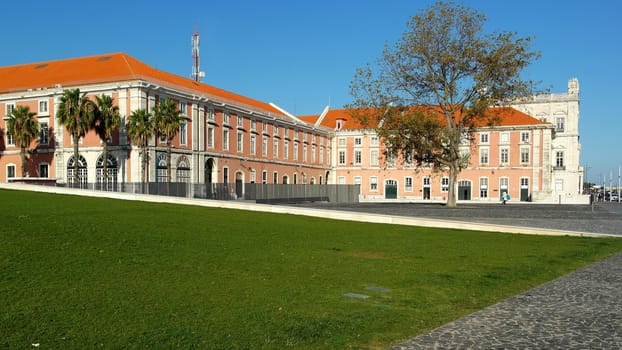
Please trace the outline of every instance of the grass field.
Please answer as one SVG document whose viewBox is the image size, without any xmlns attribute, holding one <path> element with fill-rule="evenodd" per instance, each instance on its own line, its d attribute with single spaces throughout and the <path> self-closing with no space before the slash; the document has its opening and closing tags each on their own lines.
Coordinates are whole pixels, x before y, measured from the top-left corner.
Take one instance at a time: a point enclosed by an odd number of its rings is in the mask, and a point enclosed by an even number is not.
<svg viewBox="0 0 622 350">
<path fill-rule="evenodd" d="M 621 239 L 533 236 L 336 221 L 308 217 L 164 204 L 159 204 L 14 191 L 0 189 L 0 348 L 32 348 L 33 343 L 42 348 L 114 348 L 301 349 L 382 349 L 622 250 Z M 345 293 L 368 294 L 366 299 L 346 297 Z M 366 287 L 380 287 L 388 290 L 370 290 Z"/>
</svg>

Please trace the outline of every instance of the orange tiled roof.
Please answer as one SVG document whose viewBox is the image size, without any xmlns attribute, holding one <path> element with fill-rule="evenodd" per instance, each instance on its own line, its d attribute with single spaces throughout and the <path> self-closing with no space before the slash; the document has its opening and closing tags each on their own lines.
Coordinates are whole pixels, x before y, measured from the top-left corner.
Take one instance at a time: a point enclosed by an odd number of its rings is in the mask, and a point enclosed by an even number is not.
<svg viewBox="0 0 622 350">
<path fill-rule="evenodd" d="M 550 124 L 532 117 L 522 112 L 510 107 L 501 107 L 493 109 L 497 112 L 495 115 L 498 119 L 494 125 L 497 126 L 518 126 L 535 125 Z M 333 129 L 336 127 L 336 122 L 339 118 L 346 121 L 343 125 L 343 129 L 351 129 L 372 128 L 376 127 L 373 125 L 365 126 L 357 119 L 352 116 L 349 110 L 345 109 L 338 109 L 334 110 L 331 110 L 326 114 L 321 123 L 322 126 Z M 313 124 L 317 121 L 320 116 L 318 115 L 312 115 L 308 116 L 300 116 L 298 118 L 308 123 Z M 477 126 L 482 127 L 487 126 L 486 120 L 480 120 Z"/>
<path fill-rule="evenodd" d="M 124 53 L 108 54 L 50 61 L 3 67 L 0 67 L 0 93 L 19 91 L 25 91 L 29 89 L 53 88 L 58 84 L 64 87 L 121 81 L 143 80 L 149 82 L 178 89 L 204 97 L 227 103 L 233 103 L 239 106 L 262 112 L 266 112 L 280 116 L 285 116 L 282 112 L 267 103 L 259 101 L 186 78 L 156 69 Z"/>
</svg>

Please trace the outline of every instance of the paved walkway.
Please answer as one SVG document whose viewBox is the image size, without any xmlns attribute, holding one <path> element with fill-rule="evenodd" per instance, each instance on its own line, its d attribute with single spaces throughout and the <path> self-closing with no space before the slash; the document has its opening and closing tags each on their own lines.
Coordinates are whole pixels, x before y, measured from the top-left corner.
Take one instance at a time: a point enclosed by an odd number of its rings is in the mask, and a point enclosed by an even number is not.
<svg viewBox="0 0 622 350">
<path fill-rule="evenodd" d="M 412 339 L 391 349 L 395 350 L 418 349 L 622 349 L 622 252 L 610 258 L 550 282 L 443 326 L 431 332 Z"/>
</svg>

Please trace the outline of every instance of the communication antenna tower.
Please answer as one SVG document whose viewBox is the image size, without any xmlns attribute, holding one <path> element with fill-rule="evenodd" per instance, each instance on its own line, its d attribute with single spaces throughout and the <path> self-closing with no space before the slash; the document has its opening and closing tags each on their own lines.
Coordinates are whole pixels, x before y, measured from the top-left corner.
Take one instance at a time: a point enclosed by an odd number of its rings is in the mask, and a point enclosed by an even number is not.
<svg viewBox="0 0 622 350">
<path fill-rule="evenodd" d="M 200 66 L 199 43 L 199 34 L 198 30 L 195 30 L 192 39 L 192 56 L 193 62 L 191 78 L 196 82 L 200 82 L 201 78 L 205 77 L 205 72 L 200 71 Z"/>
</svg>

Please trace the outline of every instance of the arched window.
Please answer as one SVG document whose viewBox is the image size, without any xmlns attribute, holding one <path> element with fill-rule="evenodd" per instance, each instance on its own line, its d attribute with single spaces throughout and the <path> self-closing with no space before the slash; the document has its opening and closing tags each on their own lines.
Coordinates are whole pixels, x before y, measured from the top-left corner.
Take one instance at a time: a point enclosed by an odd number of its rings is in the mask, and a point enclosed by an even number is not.
<svg viewBox="0 0 622 350">
<path fill-rule="evenodd" d="M 75 183 L 74 175 L 75 176 L 74 170 L 75 161 L 73 156 L 70 157 L 67 163 L 67 183 L 69 187 L 87 188 L 88 182 L 88 174 L 87 163 L 83 156 L 79 155 L 78 160 L 78 169 L 79 183 Z"/>
<path fill-rule="evenodd" d="M 98 157 L 96 165 L 96 183 L 97 189 L 108 190 L 116 190 L 117 186 L 118 166 L 116 158 L 110 154 L 107 155 L 107 159 L 106 166 L 108 175 L 106 181 L 106 177 L 104 173 L 104 167 L 103 154 Z"/>
<path fill-rule="evenodd" d="M 190 164 L 186 156 L 180 156 L 177 162 L 176 177 L 176 181 L 178 182 L 189 183 L 190 181 Z"/>
<path fill-rule="evenodd" d="M 160 152 L 156 154 L 156 182 L 167 182 L 167 174 L 168 174 L 166 154 L 162 152 Z"/>
</svg>

